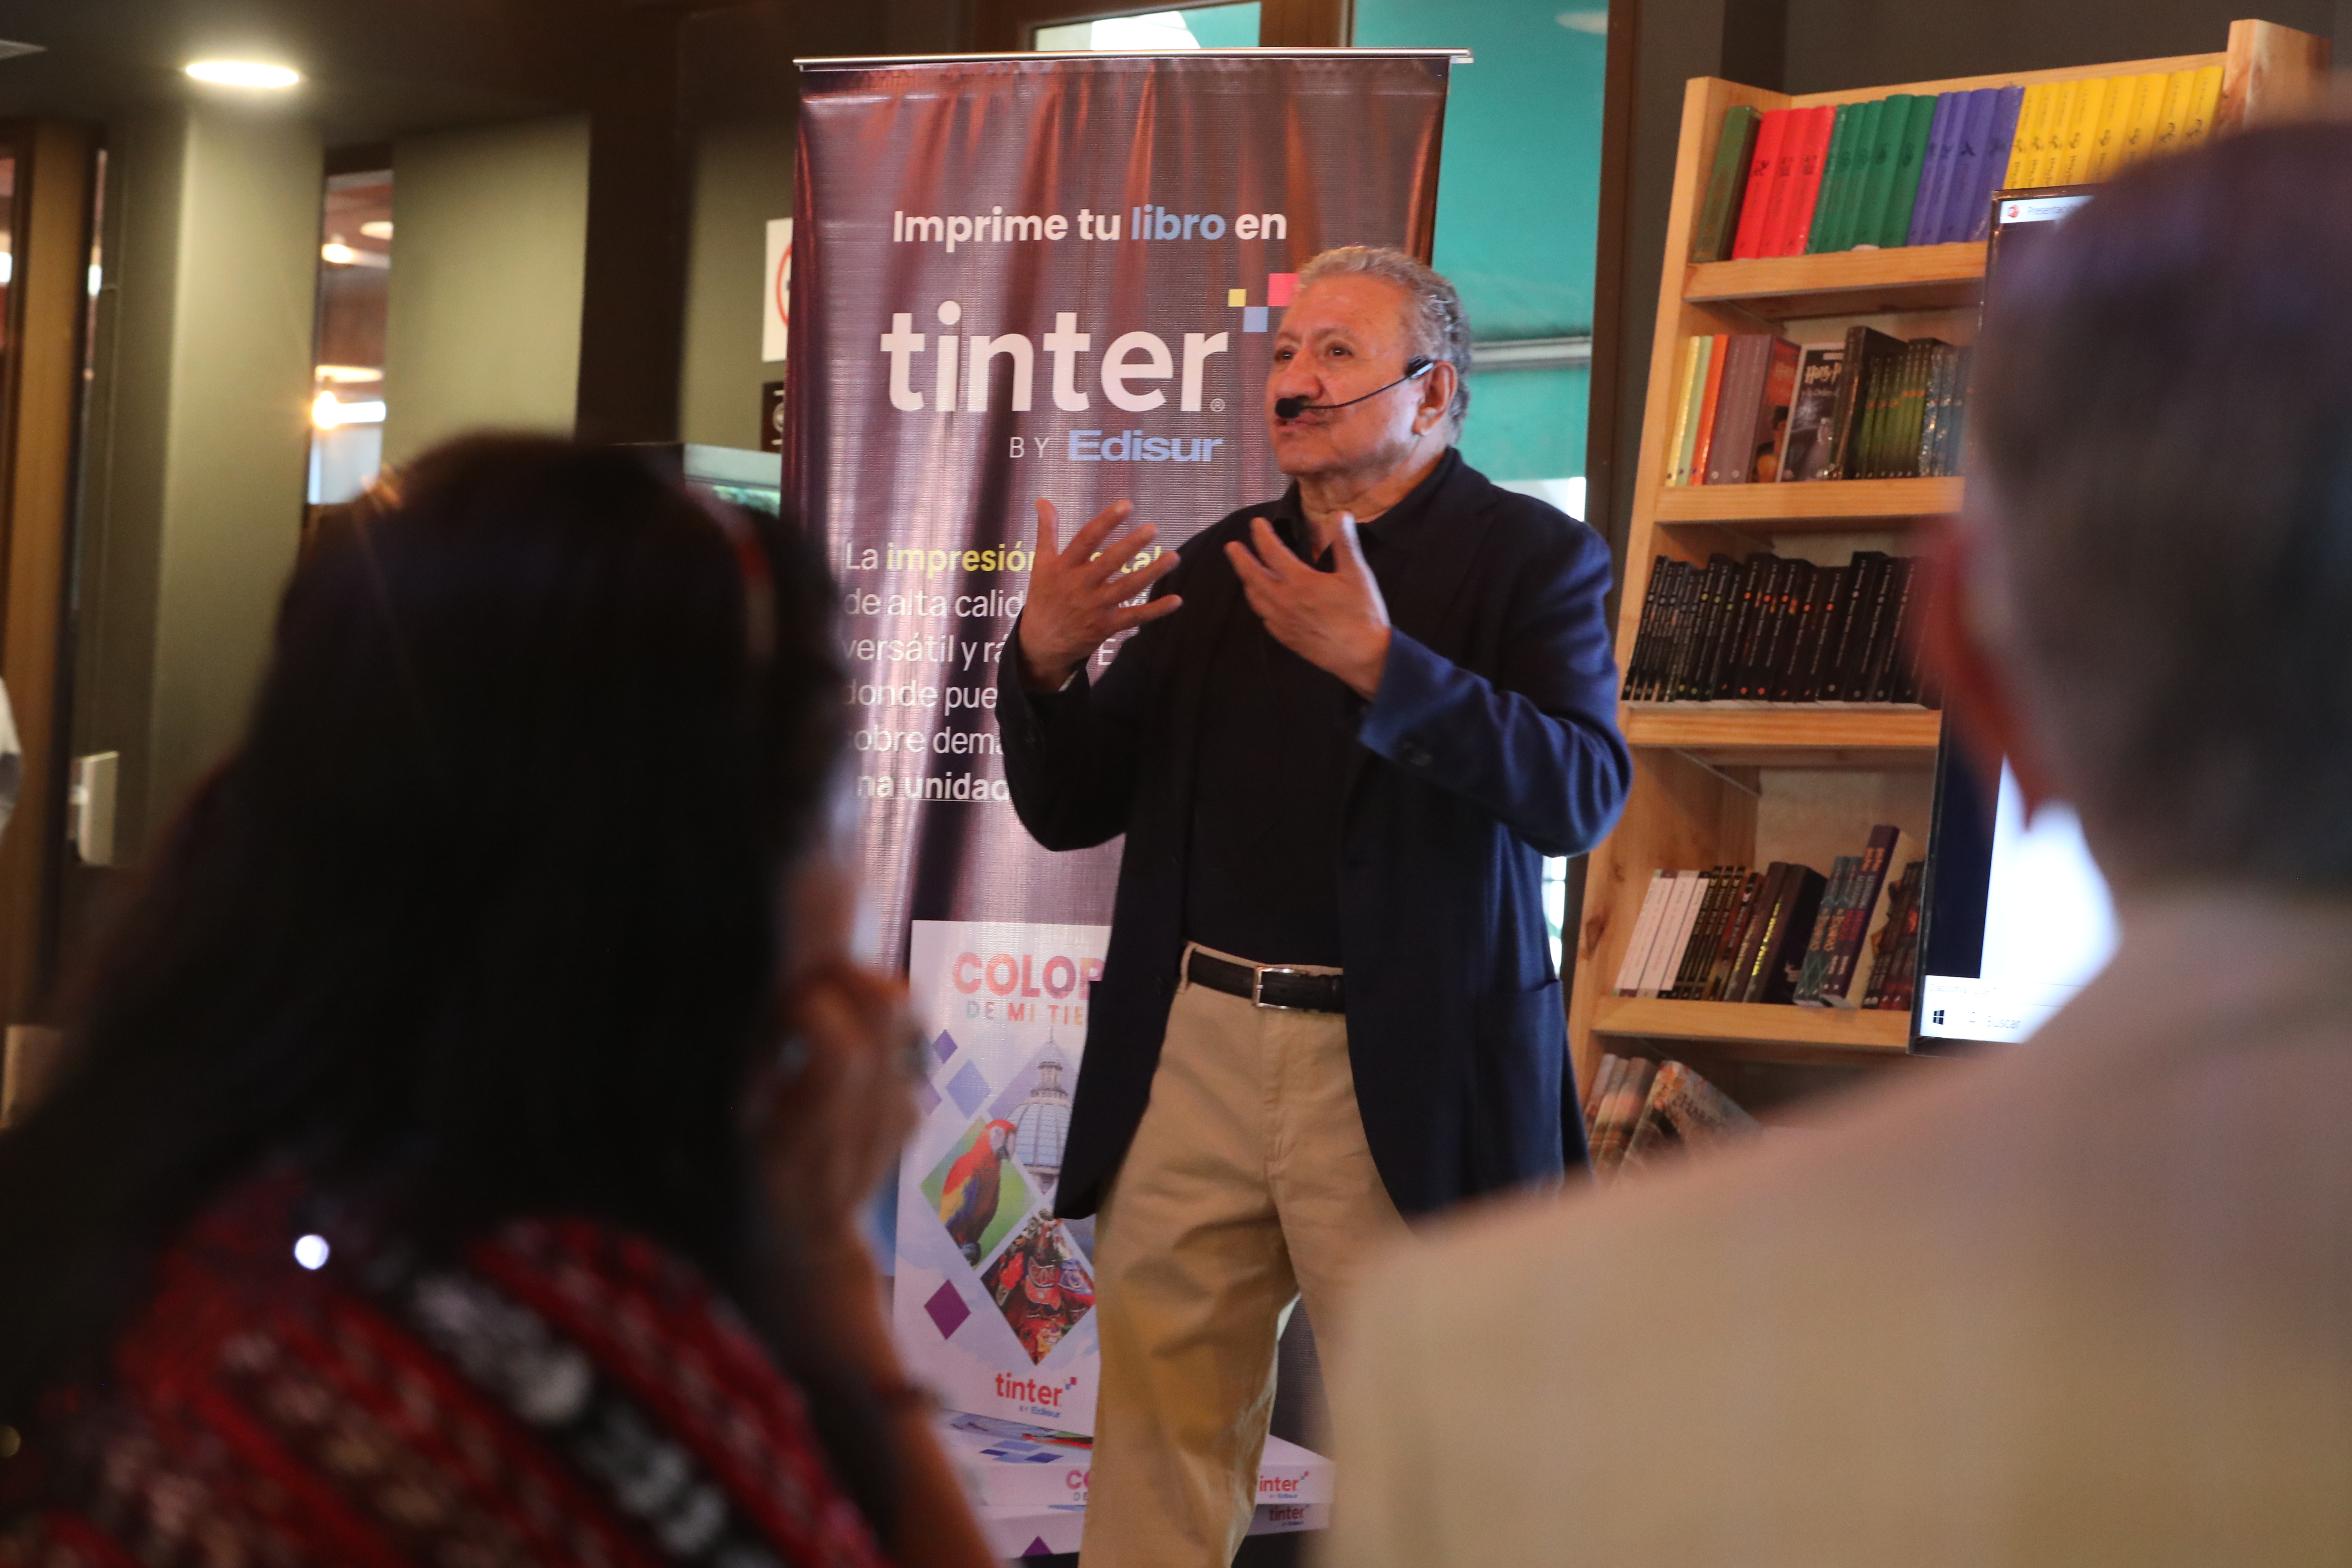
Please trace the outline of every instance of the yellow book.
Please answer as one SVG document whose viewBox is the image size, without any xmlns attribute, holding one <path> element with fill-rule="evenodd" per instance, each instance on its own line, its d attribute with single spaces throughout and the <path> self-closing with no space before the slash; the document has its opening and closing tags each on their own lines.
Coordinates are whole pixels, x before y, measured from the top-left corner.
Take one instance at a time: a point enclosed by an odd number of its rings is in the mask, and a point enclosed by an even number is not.
<svg viewBox="0 0 2352 1568">
<path fill-rule="evenodd" d="M 2106 80 L 2105 98 L 2099 122 L 2084 158 L 2079 178 L 2087 183 L 2102 181 L 2121 171 L 2131 126 L 2136 117 L 2139 78 L 2119 77 Z"/>
<path fill-rule="evenodd" d="M 2036 163 L 2030 184 L 2037 187 L 2059 184 L 2057 176 L 2064 162 L 2064 151 L 2068 131 L 2074 122 L 2082 84 L 2080 80 L 2069 80 L 2056 85 L 2054 99 L 2042 140 L 2042 151 Z"/>
<path fill-rule="evenodd" d="M 2170 79 L 2165 73 L 2147 73 L 2137 79 L 2138 88 L 2127 141 L 2123 158 L 2123 167 L 2152 154 L 2155 149 Z"/>
<path fill-rule="evenodd" d="M 2081 82 L 2062 146 L 2059 165 L 2049 184 L 2062 185 L 2084 183 L 2103 121 L 2111 79 L 2094 79 Z"/>
<path fill-rule="evenodd" d="M 1665 462 L 1665 482 L 1670 485 L 1683 485 L 1688 480 L 1689 444 L 1693 416 L 1691 394 L 1694 376 L 1709 339 L 1696 336 L 1686 339 L 1678 374 L 1675 380 L 1675 417 Z"/>
<path fill-rule="evenodd" d="M 2197 71 L 2188 110 L 2183 118 L 2180 142 L 2184 148 L 2199 144 L 2209 137 L 2220 106 L 2222 80 L 2222 67 L 2208 66 Z"/>
<path fill-rule="evenodd" d="M 2194 68 L 2173 72 L 2168 77 L 2151 153 L 2159 154 L 2178 149 L 2184 119 L 2197 74 Z"/>
<path fill-rule="evenodd" d="M 2051 106 L 2055 95 L 2055 84 L 2037 83 L 2028 87 L 2022 99 L 2009 165 L 2000 189 L 2030 188 L 2041 152 Z"/>
</svg>

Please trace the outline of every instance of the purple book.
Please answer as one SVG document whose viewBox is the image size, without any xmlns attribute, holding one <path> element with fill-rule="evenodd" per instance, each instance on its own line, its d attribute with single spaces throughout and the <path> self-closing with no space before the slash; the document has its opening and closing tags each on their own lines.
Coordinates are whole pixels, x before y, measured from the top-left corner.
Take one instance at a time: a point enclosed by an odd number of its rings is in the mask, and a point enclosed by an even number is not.
<svg viewBox="0 0 2352 1568">
<path fill-rule="evenodd" d="M 1940 242 L 1941 215 L 1948 200 L 1956 143 L 1956 124 L 1969 94 L 1948 93 L 1937 96 L 1926 147 L 1918 189 L 1913 207 L 1906 244 L 1916 246 Z"/>
<path fill-rule="evenodd" d="M 1980 147 L 1981 164 L 1978 180 L 1974 184 L 1974 195 L 1967 229 L 1956 237 L 1981 242 L 1989 237 L 1992 193 L 2000 187 L 2006 174 L 2024 90 L 2014 86 L 1997 89 L 1997 100 L 1990 128 Z"/>
<path fill-rule="evenodd" d="M 1971 216 L 1971 202 L 1984 168 L 1986 145 L 2000 89 L 1985 89 L 1966 93 L 1954 134 L 1954 154 L 1944 198 L 1937 214 L 1936 232 L 1937 243 L 1965 239 Z"/>
</svg>

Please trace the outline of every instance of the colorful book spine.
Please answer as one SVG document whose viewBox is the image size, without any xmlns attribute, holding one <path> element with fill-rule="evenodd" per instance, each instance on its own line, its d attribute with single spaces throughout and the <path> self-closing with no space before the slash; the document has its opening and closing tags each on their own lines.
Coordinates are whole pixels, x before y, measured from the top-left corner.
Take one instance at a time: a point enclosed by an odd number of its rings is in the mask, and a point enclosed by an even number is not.
<svg viewBox="0 0 2352 1568">
<path fill-rule="evenodd" d="M 1849 103 L 1835 106 L 1827 153 L 1823 158 L 1822 188 L 1818 194 L 1805 249 L 1808 254 L 1824 253 L 1835 248 L 1834 242 L 1838 209 L 1843 198 L 1850 174 L 1862 104 Z"/>
<path fill-rule="evenodd" d="M 1948 189 L 1957 146 L 1958 128 L 1969 94 L 1948 93 L 1937 96 L 1905 243 L 1915 247 L 1938 242 L 1942 205 Z"/>
<path fill-rule="evenodd" d="M 1989 237 L 1992 197 L 2005 164 L 2013 164 L 2014 145 L 2026 89 L 2013 86 L 1996 90 L 1989 130 L 1984 136 L 1980 170 L 1968 197 L 1964 223 L 1955 220 L 1954 238 L 1981 242 Z"/>
<path fill-rule="evenodd" d="M 1760 113 L 1748 105 L 1735 105 L 1727 110 L 1718 137 L 1717 151 L 1694 239 L 1692 260 L 1709 263 L 1730 258 Z"/>
<path fill-rule="evenodd" d="M 1772 186 L 1792 112 L 1786 110 L 1769 110 L 1762 116 L 1750 164 L 1732 253 L 1734 258 L 1749 258 L 1761 255 L 1760 246 L 1772 195 Z"/>
</svg>

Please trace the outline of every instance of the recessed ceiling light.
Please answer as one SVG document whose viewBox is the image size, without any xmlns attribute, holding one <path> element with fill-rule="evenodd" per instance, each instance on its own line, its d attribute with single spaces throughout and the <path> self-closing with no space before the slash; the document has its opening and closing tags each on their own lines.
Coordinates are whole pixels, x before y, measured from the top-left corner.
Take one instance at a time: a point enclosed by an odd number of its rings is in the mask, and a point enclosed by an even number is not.
<svg viewBox="0 0 2352 1568">
<path fill-rule="evenodd" d="M 0 39 L 0 59 L 5 59 L 45 51 L 47 46 Z"/>
<path fill-rule="evenodd" d="M 380 367 L 334 364 L 321 364 L 315 367 L 315 376 L 319 381 L 342 384 L 364 384 L 382 380 L 383 372 Z"/>
<path fill-rule="evenodd" d="M 191 63 L 184 68 L 186 75 L 195 79 L 216 85 L 274 89 L 291 88 L 303 80 L 299 73 L 286 67 L 243 61 L 214 60 Z"/>
<path fill-rule="evenodd" d="M 362 235 L 368 237 L 390 241 L 394 236 L 394 224 L 389 220 L 371 220 L 361 225 L 360 231 Z"/>
</svg>

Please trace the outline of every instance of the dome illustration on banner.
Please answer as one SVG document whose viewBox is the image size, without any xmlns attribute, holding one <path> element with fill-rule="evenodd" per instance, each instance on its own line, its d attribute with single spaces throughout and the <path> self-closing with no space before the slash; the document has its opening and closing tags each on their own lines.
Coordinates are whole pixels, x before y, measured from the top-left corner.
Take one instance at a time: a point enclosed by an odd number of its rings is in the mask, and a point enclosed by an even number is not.
<svg viewBox="0 0 2352 1568">
<path fill-rule="evenodd" d="M 1050 1036 L 1035 1064 L 1037 1084 L 1009 1117 L 1015 1130 L 1013 1146 L 1014 1155 L 1034 1179 L 1044 1200 L 1051 1202 L 1063 1160 L 1071 1118 L 1071 1097 L 1060 1082 L 1068 1062 Z"/>
</svg>

